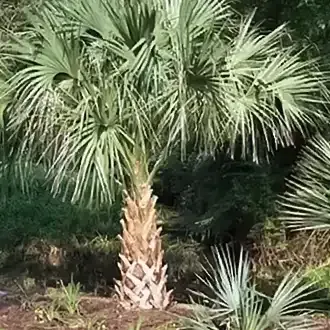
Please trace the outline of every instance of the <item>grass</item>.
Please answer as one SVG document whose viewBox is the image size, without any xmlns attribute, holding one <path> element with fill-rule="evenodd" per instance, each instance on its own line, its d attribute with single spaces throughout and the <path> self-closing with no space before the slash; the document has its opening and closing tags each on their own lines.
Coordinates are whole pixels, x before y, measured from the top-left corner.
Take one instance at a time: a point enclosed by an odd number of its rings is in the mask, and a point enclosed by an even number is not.
<svg viewBox="0 0 330 330">
<path fill-rule="evenodd" d="M 156 330 L 176 330 L 180 329 L 178 327 L 180 326 L 179 323 L 169 322 L 165 324 L 158 327 L 157 328 Z"/>
<path fill-rule="evenodd" d="M 329 291 L 328 295 L 330 296 L 330 260 L 327 260 L 327 261 L 318 266 L 314 267 L 309 267 L 306 269 L 305 276 L 307 280 L 313 282 L 317 282 L 320 288 L 321 288 L 325 289 Z"/>
<path fill-rule="evenodd" d="M 35 320 L 40 324 L 46 324 L 56 326 L 66 326 L 70 328 L 76 328 L 81 327 L 85 329 L 102 330 L 106 329 L 105 322 L 102 318 L 94 316 L 90 316 L 81 311 L 81 302 L 83 294 L 81 290 L 81 283 L 74 283 L 72 279 L 69 284 L 65 285 L 61 281 L 58 288 L 48 288 L 47 292 L 43 295 L 43 300 L 36 302 L 32 305 L 35 313 Z"/>
<path fill-rule="evenodd" d="M 149 325 L 155 322 L 156 326 L 151 329 L 155 330 L 173 330 L 178 329 L 178 325 L 174 321 L 170 321 L 168 317 L 164 318 L 161 314 L 146 314 L 133 323 L 129 321 L 132 317 L 131 314 L 138 316 L 137 312 L 128 312 L 122 311 L 118 315 L 118 301 L 113 298 L 104 298 L 94 295 L 84 293 L 81 284 L 72 280 L 67 285 L 60 281 L 57 287 L 53 288 L 47 288 L 43 291 L 38 289 L 37 285 L 30 278 L 22 278 L 17 284 L 19 290 L 15 297 L 11 294 L 9 299 L 20 303 L 20 308 L 14 313 L 14 319 L 20 318 L 25 319 L 25 313 L 33 312 L 34 318 L 29 319 L 28 329 L 72 329 L 81 328 L 89 330 L 103 330 L 112 329 L 111 324 L 118 321 L 120 325 L 123 324 L 122 330 L 140 330 L 145 329 L 143 325 Z M 23 325 L 26 326 L 26 320 Z M 26 282 L 29 285 L 25 286 Z"/>
</svg>

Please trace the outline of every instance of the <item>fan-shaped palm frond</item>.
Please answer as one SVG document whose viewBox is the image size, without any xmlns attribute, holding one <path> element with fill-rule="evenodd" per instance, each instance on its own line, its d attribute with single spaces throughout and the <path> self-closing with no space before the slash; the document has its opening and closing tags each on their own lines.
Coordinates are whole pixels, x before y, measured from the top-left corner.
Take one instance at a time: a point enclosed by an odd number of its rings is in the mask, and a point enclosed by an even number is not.
<svg viewBox="0 0 330 330">
<path fill-rule="evenodd" d="M 146 154 L 145 141 L 151 137 L 155 144 L 158 137 L 150 135 L 152 127 L 145 113 L 147 106 L 132 86 L 114 72 L 106 78 L 98 63 L 86 52 L 93 48 L 82 47 L 76 33 L 58 33 L 58 27 L 51 24 L 49 20 L 36 17 L 32 31 L 35 38 L 15 38 L 8 48 L 8 53 L 22 61 L 31 64 L 20 70 L 9 80 L 9 91 L 15 93 L 13 106 L 7 126 L 14 133 L 13 138 L 19 138 L 18 133 L 23 130 L 23 141 L 19 149 L 19 156 L 23 163 L 28 158 L 37 162 L 41 160 L 46 161 L 53 184 L 53 192 L 66 195 L 70 192 L 72 201 L 88 201 L 89 205 L 113 201 L 118 183 L 125 184 L 125 178 L 132 176 L 132 154 L 137 148 Z"/>
<path fill-rule="evenodd" d="M 281 41 L 285 34 L 285 28 L 281 27 L 269 35 L 263 36 L 250 26 L 251 18 L 238 26 L 238 33 L 227 43 L 226 36 L 217 39 L 206 28 L 204 40 L 192 42 L 189 38 L 189 44 L 179 38 L 189 27 L 183 24 L 178 26 L 182 29 L 177 37 L 173 37 L 171 47 L 171 83 L 165 86 L 163 105 L 166 109 L 166 114 L 161 122 L 160 128 L 165 130 L 165 134 L 171 137 L 169 141 L 180 140 L 184 148 L 188 140 L 196 140 L 197 144 L 207 150 L 213 150 L 226 140 L 231 141 L 231 149 L 234 150 L 237 142 L 242 144 L 243 155 L 250 150 L 257 161 L 262 144 L 269 151 L 278 146 L 292 144 L 292 134 L 297 129 L 304 134 L 306 124 L 312 124 L 324 117 L 324 112 L 320 108 L 320 104 L 328 102 L 328 92 L 324 85 L 327 80 L 318 70 L 313 61 L 302 62 L 294 47 L 282 47 Z M 314 74 L 309 70 L 315 67 Z M 223 30 L 227 29 L 225 20 Z M 321 98 L 319 91 L 323 94 Z"/>
<path fill-rule="evenodd" d="M 285 221 L 291 227 L 297 229 L 330 229 L 330 142 L 325 138 L 320 135 L 316 135 L 304 149 L 298 163 L 293 177 L 288 182 L 288 191 L 280 198 L 281 212 L 281 219 Z"/>
<path fill-rule="evenodd" d="M 317 327 L 310 317 L 311 310 L 306 307 L 311 301 L 308 297 L 311 292 L 311 284 L 305 285 L 297 274 L 289 274 L 283 279 L 273 297 L 269 298 L 258 292 L 255 287 L 249 276 L 249 264 L 247 256 L 244 257 L 241 249 L 240 258 L 235 261 L 228 249 L 224 250 L 214 249 L 214 262 L 210 263 L 208 267 L 211 271 L 205 270 L 205 279 L 201 278 L 201 280 L 207 287 L 211 293 L 211 296 L 195 292 L 194 294 L 201 298 L 209 301 L 212 306 L 208 307 L 196 304 L 194 310 L 194 317 L 184 319 L 185 329 L 193 330 L 220 329 L 224 326 L 227 328 L 236 330 L 259 330 L 278 329 L 293 330 L 316 329 Z"/>
<path fill-rule="evenodd" d="M 316 61 L 303 61 L 294 46 L 282 46 L 286 33 L 284 25 L 266 36 L 251 26 L 252 16 L 240 21 L 226 0 L 174 0 L 115 1 L 99 0 L 91 2 L 87 0 L 57 2 L 49 0 L 36 12 L 31 12 L 29 29 L 20 34 L 14 33 L 2 54 L 20 65 L 8 83 L 14 100 L 8 108 L 9 119 L 7 126 L 13 140 L 19 144 L 18 153 L 24 163 L 29 159 L 35 162 L 43 161 L 50 171 L 54 192 L 61 193 L 69 189 L 73 202 L 85 196 L 88 200 L 111 201 L 112 192 L 119 183 L 124 186 L 131 181 L 135 160 L 142 155 L 146 164 L 152 156 L 163 157 L 180 143 L 183 156 L 187 145 L 193 141 L 198 149 L 212 153 L 229 141 L 232 151 L 238 145 L 242 147 L 242 154 L 252 153 L 256 161 L 263 149 L 269 151 L 278 146 L 293 143 L 293 132 L 298 130 L 304 134 L 306 125 L 317 126 L 326 114 L 322 106 L 329 101 L 328 91 L 325 87 L 328 77 L 320 71 Z"/>
</svg>

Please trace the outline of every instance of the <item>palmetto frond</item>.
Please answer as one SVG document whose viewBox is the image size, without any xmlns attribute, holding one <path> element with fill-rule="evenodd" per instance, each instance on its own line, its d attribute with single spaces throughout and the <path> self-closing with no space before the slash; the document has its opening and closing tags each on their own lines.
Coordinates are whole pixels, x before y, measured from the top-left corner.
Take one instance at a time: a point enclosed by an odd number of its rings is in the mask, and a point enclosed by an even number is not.
<svg viewBox="0 0 330 330">
<path fill-rule="evenodd" d="M 188 143 L 193 142 L 199 149 L 212 153 L 229 141 L 232 151 L 240 144 L 244 156 L 249 151 L 257 161 L 261 149 L 271 150 L 279 145 L 291 144 L 293 132 L 298 130 L 304 134 L 306 124 L 314 126 L 326 116 L 322 105 L 328 102 L 328 92 L 324 85 L 329 78 L 319 71 L 316 61 L 302 61 L 293 46 L 283 47 L 282 40 L 286 34 L 284 26 L 267 35 L 263 35 L 251 26 L 252 17 L 239 21 L 226 0 L 146 0 L 142 1 L 66 0 L 62 2 L 47 1 L 42 9 L 31 13 L 31 29 L 20 34 L 14 33 L 2 54 L 20 65 L 9 82 L 9 91 L 15 96 L 7 111 L 9 116 L 8 129 L 12 134 L 12 139 L 20 142 L 19 155 L 24 160 L 43 161 L 48 168 L 55 192 L 70 191 L 72 202 L 85 197 L 90 201 L 104 202 L 113 200 L 115 188 L 132 180 L 134 161 L 142 155 L 147 163 L 151 156 L 164 156 L 180 143 L 183 156 Z"/>
<path fill-rule="evenodd" d="M 234 36 L 230 35 L 227 20 L 223 20 L 223 28 L 228 34 L 214 36 L 211 29 L 205 29 L 203 41 L 187 39 L 181 40 L 180 36 L 186 34 L 189 29 L 189 23 L 180 25 L 177 34 L 171 41 L 171 54 L 169 68 L 171 72 L 171 83 L 166 85 L 163 96 L 168 102 L 163 102 L 166 111 L 160 126 L 172 140 L 180 140 L 183 148 L 189 139 L 196 139 L 197 144 L 203 148 L 212 151 L 225 141 L 231 141 L 231 149 L 234 150 L 237 142 L 242 143 L 243 156 L 246 151 L 251 151 L 256 161 L 262 145 L 269 151 L 278 146 L 292 144 L 292 134 L 296 129 L 304 133 L 306 124 L 313 124 L 324 117 L 320 104 L 328 102 L 328 92 L 324 85 L 327 80 L 318 70 L 315 62 L 302 62 L 294 47 L 282 47 L 282 40 L 285 35 L 285 26 L 280 27 L 269 35 L 262 36 L 259 31 L 250 26 L 251 18 L 237 25 L 237 31 Z"/>
<path fill-rule="evenodd" d="M 290 227 L 297 229 L 330 229 L 330 143 L 324 136 L 316 135 L 305 148 L 297 165 L 295 173 L 288 183 L 288 190 L 280 200 L 281 210 L 281 219 L 285 221 Z"/>
<path fill-rule="evenodd" d="M 205 270 L 206 274 L 205 279 L 201 278 L 202 282 L 207 286 L 212 296 L 208 296 L 204 294 L 194 293 L 201 298 L 206 299 L 211 303 L 212 307 L 207 307 L 196 304 L 194 310 L 195 314 L 194 317 L 185 319 L 185 329 L 194 330 L 219 329 L 222 325 L 226 325 L 226 328 L 238 330 L 259 330 L 278 329 L 293 330 L 316 329 L 317 327 L 313 322 L 309 316 L 312 311 L 305 307 L 312 301 L 307 297 L 311 292 L 311 284 L 303 284 L 301 278 L 299 279 L 298 274 L 289 274 L 283 279 L 273 297 L 266 298 L 265 296 L 257 291 L 249 276 L 249 264 L 247 256 L 243 256 L 242 249 L 239 259 L 235 261 L 232 256 L 229 250 L 222 250 L 214 249 L 213 257 L 214 261 L 208 268 L 211 268 L 211 272 Z M 268 299 L 269 307 L 265 307 L 265 299 Z"/>
</svg>

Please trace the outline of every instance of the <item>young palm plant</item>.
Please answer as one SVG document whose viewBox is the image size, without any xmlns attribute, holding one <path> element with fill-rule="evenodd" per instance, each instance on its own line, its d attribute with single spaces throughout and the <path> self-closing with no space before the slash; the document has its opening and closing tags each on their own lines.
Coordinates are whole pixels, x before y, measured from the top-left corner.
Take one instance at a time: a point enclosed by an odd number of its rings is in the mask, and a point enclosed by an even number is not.
<svg viewBox="0 0 330 330">
<path fill-rule="evenodd" d="M 238 145 L 244 157 L 247 153 L 257 160 L 262 151 L 270 151 L 280 145 L 293 144 L 293 132 L 299 131 L 304 134 L 306 125 L 317 126 L 325 117 L 321 106 L 328 102 L 328 92 L 324 85 L 328 78 L 319 70 L 317 61 L 303 61 L 293 45 L 283 46 L 286 33 L 284 25 L 266 36 L 251 26 L 252 16 L 245 19 L 236 16 L 226 0 L 130 0 L 77 0 L 48 1 L 37 11 L 31 11 L 29 25 L 20 32 L 11 33 L 10 40 L 1 51 L 6 60 L 16 61 L 17 65 L 3 96 L 11 95 L 11 100 L 6 106 L 6 131 L 10 136 L 6 150 L 19 165 L 19 175 L 25 175 L 31 168 L 30 164 L 41 166 L 46 170 L 53 193 L 92 207 L 111 203 L 123 188 L 126 194 L 124 210 L 121 259 L 120 266 L 122 278 L 117 285 L 117 292 L 127 307 L 136 306 L 143 308 L 166 308 L 170 302 L 171 293 L 166 291 L 166 268 L 163 264 L 163 250 L 161 244 L 161 228 L 157 228 L 156 198 L 152 196 L 152 178 L 163 161 L 174 148 L 179 148 L 184 157 L 188 143 L 201 152 L 213 153 L 225 146 L 232 153 Z"/>
<path fill-rule="evenodd" d="M 279 285 L 272 298 L 258 292 L 254 283 L 250 278 L 249 271 L 250 267 L 247 255 L 244 256 L 242 249 L 238 260 L 234 260 L 233 256 L 228 249 L 220 250 L 216 248 L 213 251 L 213 261 L 208 263 L 207 270 L 205 267 L 205 278 L 199 278 L 211 294 L 194 293 L 198 297 L 208 301 L 212 305 L 207 307 L 199 304 L 193 304 L 194 316 L 183 319 L 184 329 L 195 330 L 215 330 L 222 329 L 245 330 L 267 330 L 271 329 L 297 330 L 318 329 L 311 317 L 313 310 L 308 308 L 312 300 L 308 298 L 313 291 L 311 288 L 312 284 L 304 284 L 297 274 L 288 274 Z"/>
</svg>

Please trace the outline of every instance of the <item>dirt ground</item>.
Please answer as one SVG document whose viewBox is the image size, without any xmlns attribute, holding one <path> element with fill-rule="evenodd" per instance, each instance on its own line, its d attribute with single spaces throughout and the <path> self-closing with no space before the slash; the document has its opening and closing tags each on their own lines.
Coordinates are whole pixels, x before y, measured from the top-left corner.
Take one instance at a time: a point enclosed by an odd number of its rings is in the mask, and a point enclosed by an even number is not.
<svg viewBox="0 0 330 330">
<path fill-rule="evenodd" d="M 179 320 L 180 316 L 187 316 L 189 312 L 186 306 L 180 304 L 175 305 L 166 311 L 125 311 L 120 307 L 116 298 L 84 297 L 81 303 L 82 317 L 85 323 L 81 326 L 77 325 L 76 318 L 74 325 L 64 324 L 60 322 L 41 322 L 37 320 L 35 311 L 23 309 L 22 305 L 0 302 L 0 330 L 46 330 L 50 329 L 67 330 L 71 329 L 84 330 L 135 330 L 132 326 L 136 325 L 140 319 L 143 325 L 137 330 L 175 330 L 179 328 Z M 321 330 L 330 330 L 330 320 L 323 317 L 315 321 L 319 326 L 314 329 Z"/>
<path fill-rule="evenodd" d="M 76 321 L 74 326 L 66 325 L 60 322 L 52 323 L 46 322 L 42 323 L 36 319 L 35 311 L 29 310 L 24 310 L 21 305 L 5 303 L 5 302 L 0 303 L 0 330 L 4 329 L 15 330 L 28 330 L 57 329 L 64 330 L 73 328 L 84 330 L 88 329 L 105 330 L 128 330 L 140 320 L 142 321 L 142 325 L 141 330 L 176 330 L 179 316 L 187 315 L 187 310 L 182 307 L 174 306 L 166 311 L 125 311 L 120 307 L 116 298 L 111 298 L 85 297 L 81 303 L 82 317 L 85 323 L 80 327 Z"/>
</svg>

